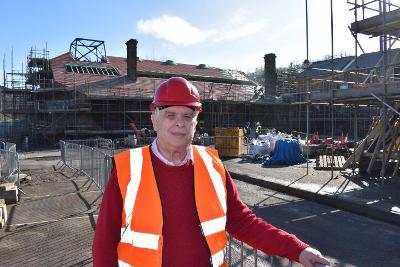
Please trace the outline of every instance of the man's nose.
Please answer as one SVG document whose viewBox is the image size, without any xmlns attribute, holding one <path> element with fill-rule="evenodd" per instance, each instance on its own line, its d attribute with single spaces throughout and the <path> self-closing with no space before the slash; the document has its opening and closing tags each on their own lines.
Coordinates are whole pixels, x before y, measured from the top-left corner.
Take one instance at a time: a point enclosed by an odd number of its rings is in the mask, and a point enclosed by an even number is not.
<svg viewBox="0 0 400 267">
<path fill-rule="evenodd" d="M 176 126 L 181 127 L 183 127 L 185 123 L 184 120 L 183 116 L 177 116 L 176 125 Z"/>
</svg>

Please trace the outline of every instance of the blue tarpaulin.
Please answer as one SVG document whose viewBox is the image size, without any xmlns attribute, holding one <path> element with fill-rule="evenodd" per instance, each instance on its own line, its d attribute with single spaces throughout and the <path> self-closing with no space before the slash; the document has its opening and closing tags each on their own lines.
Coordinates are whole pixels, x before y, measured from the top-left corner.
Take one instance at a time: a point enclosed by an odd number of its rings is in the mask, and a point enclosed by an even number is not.
<svg viewBox="0 0 400 267">
<path fill-rule="evenodd" d="M 272 157 L 270 157 L 264 161 L 263 166 L 267 167 L 273 165 L 293 165 L 307 162 L 303 156 L 301 150 L 298 140 L 292 139 L 284 139 L 282 140 L 276 140 L 274 152 Z"/>
</svg>

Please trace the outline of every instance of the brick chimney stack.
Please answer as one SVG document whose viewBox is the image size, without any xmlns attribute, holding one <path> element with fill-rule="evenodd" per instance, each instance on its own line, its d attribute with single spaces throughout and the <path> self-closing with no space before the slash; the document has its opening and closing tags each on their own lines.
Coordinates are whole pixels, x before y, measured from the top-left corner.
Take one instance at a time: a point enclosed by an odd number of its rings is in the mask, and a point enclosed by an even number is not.
<svg viewBox="0 0 400 267">
<path fill-rule="evenodd" d="M 277 80 L 276 65 L 276 60 L 275 62 L 276 55 L 273 53 L 269 53 L 264 56 L 265 65 L 264 69 L 265 81 L 265 96 L 267 96 L 272 97 L 276 95 Z"/>
<path fill-rule="evenodd" d="M 132 80 L 132 81 L 136 82 L 137 78 L 137 45 L 138 41 L 135 39 L 131 39 L 126 42 L 127 50 L 127 75 L 128 79 Z"/>
</svg>

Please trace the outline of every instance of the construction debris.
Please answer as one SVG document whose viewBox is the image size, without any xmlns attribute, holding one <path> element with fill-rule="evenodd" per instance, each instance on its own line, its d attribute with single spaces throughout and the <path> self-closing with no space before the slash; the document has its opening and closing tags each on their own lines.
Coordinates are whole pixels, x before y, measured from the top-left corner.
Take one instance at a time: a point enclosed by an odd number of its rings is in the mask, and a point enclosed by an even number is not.
<svg viewBox="0 0 400 267">
<path fill-rule="evenodd" d="M 15 204 L 18 200 L 18 191 L 17 186 L 13 183 L 2 183 L 4 184 L 0 184 L 0 199 L 4 199 L 5 203 L 8 204 Z"/>
<path fill-rule="evenodd" d="M 382 114 L 379 119 L 372 125 L 371 129 L 367 135 L 358 146 L 353 155 L 349 157 L 342 167 L 349 168 L 355 163 L 359 165 L 360 171 L 370 174 L 379 170 L 385 172 L 385 170 L 392 170 L 392 177 L 397 174 L 399 168 L 400 152 L 399 154 L 400 146 L 400 119 L 398 114 L 391 110 L 388 110 L 387 114 Z M 400 109 L 400 103 L 396 103 L 394 107 L 395 111 Z"/>
<path fill-rule="evenodd" d="M 0 229 L 2 229 L 5 225 L 5 224 L 7 221 L 7 213 L 6 204 L 4 199 L 0 199 Z"/>
</svg>

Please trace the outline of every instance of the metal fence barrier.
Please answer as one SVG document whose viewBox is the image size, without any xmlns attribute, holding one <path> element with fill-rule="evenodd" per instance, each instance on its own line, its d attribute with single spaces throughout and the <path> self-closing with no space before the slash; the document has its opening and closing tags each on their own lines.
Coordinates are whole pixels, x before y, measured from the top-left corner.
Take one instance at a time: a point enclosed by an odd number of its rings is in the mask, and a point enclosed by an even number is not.
<svg viewBox="0 0 400 267">
<path fill-rule="evenodd" d="M 61 161 L 62 163 L 70 168 L 75 170 L 81 174 L 85 175 L 94 182 L 99 189 L 104 192 L 112 167 L 112 156 L 111 156 L 97 148 L 87 146 L 74 143 L 64 142 L 66 141 L 60 141 Z"/>
<path fill-rule="evenodd" d="M 19 161 L 19 156 L 16 150 L 16 144 L 12 143 L 4 142 L 0 142 L 0 183 L 5 182 L 16 183 L 19 188 L 20 183 L 19 174 L 20 174 Z"/>
<path fill-rule="evenodd" d="M 87 146 L 90 147 L 95 147 L 105 149 L 113 149 L 113 142 L 111 139 L 99 138 L 94 138 L 90 139 L 84 139 L 72 140 L 68 140 L 68 143 L 70 143 Z"/>
</svg>

